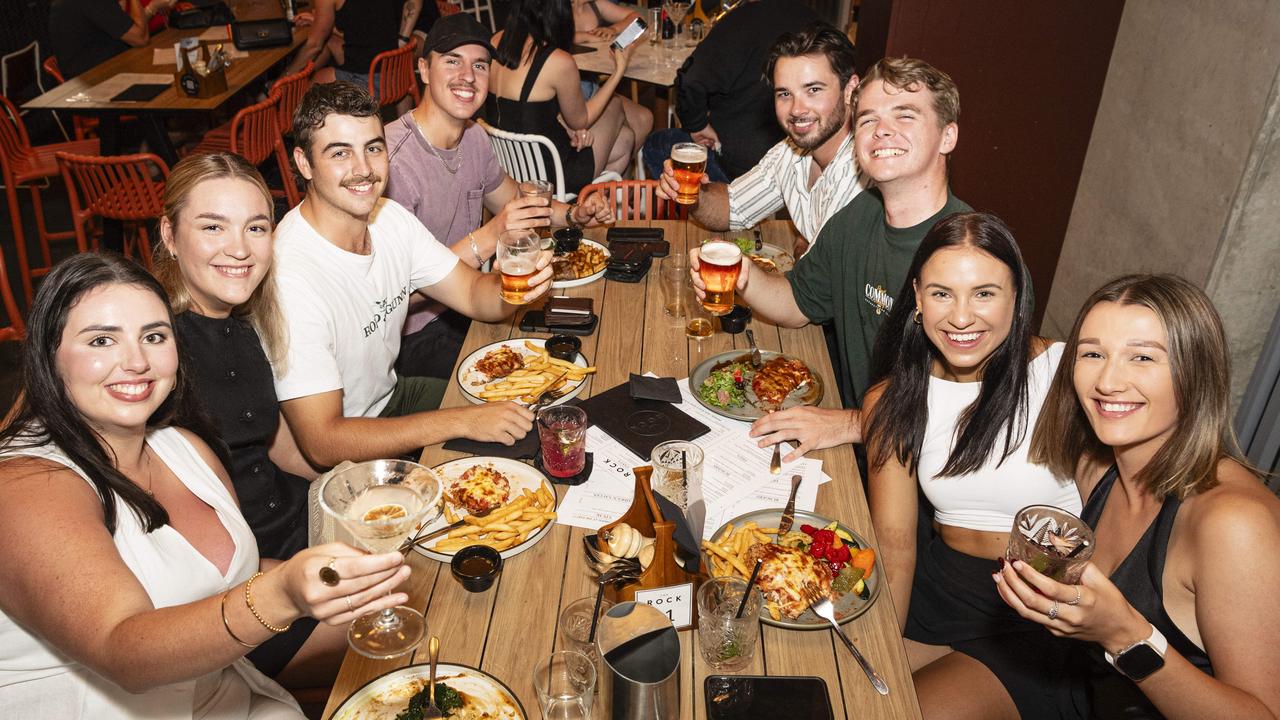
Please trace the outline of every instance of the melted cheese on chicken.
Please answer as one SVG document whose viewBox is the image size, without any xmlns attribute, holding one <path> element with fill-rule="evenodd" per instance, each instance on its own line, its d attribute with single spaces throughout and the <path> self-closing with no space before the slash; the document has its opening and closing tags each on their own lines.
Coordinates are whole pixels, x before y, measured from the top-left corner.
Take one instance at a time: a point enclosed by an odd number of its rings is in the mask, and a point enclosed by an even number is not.
<svg viewBox="0 0 1280 720">
<path fill-rule="evenodd" d="M 506 503 L 510 494 L 510 480 L 490 464 L 472 466 L 450 483 L 447 493 L 449 501 L 473 514 L 486 512 Z"/>
<path fill-rule="evenodd" d="M 803 596 L 802 589 L 807 582 L 814 582 L 825 596 L 829 596 L 831 592 L 832 573 L 828 564 L 811 556 L 803 549 L 770 544 L 757 543 L 748 550 L 747 556 L 751 564 L 758 559 L 763 560 L 756 582 L 765 598 L 776 603 L 784 616 L 794 619 L 802 614 L 809 606 Z"/>
</svg>

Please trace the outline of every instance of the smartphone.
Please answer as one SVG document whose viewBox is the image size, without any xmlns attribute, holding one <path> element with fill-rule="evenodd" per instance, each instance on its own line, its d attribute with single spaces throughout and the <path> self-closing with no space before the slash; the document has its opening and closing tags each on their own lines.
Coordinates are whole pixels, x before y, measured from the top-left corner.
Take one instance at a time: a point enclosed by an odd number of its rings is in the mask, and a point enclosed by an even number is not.
<svg viewBox="0 0 1280 720">
<path fill-rule="evenodd" d="M 617 50 L 623 50 L 642 36 L 647 28 L 647 23 L 642 19 L 637 17 L 625 28 L 616 36 L 612 43 L 612 47 Z"/>
<path fill-rule="evenodd" d="M 804 718 L 814 720 L 831 720 L 833 713 L 825 682 L 819 677 L 782 677 L 710 675 L 704 680 L 704 689 L 708 720 L 742 720 L 772 717 Z"/>
</svg>

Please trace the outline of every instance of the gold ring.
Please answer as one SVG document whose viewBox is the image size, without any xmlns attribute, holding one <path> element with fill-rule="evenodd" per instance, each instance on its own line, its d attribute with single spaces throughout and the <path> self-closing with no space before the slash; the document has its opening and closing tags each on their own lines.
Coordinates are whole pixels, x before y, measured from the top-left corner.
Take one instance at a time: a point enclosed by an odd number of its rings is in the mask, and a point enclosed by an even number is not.
<svg viewBox="0 0 1280 720">
<path fill-rule="evenodd" d="M 336 561 L 336 557 L 330 557 L 328 563 L 319 570 L 319 577 L 322 583 L 331 587 L 338 585 L 341 580 L 341 577 L 334 567 Z"/>
<path fill-rule="evenodd" d="M 1074 585 L 1076 593 L 1074 600 L 1068 602 L 1068 605 L 1074 606 L 1079 604 L 1082 598 L 1082 590 L 1080 585 Z"/>
</svg>

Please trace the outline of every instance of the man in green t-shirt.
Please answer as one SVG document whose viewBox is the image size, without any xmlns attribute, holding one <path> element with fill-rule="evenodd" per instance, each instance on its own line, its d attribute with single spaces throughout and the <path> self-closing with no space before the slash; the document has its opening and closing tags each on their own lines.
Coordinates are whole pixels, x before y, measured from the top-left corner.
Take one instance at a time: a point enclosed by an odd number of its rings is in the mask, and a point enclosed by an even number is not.
<svg viewBox="0 0 1280 720">
<path fill-rule="evenodd" d="M 876 334 L 900 292 L 912 258 L 923 237 L 936 222 L 954 212 L 970 211 L 970 207 L 950 194 L 947 181 L 947 157 L 958 141 L 959 92 L 949 76 L 919 59 L 888 58 L 876 63 L 854 93 L 854 152 L 861 170 L 876 183 L 828 220 L 813 247 L 785 277 L 756 271 L 745 257 L 736 289 L 756 313 L 784 327 L 800 327 L 810 323 L 833 322 L 848 392 L 860 403 L 869 383 L 870 358 Z M 754 424 L 750 434 L 764 447 L 787 439 L 799 444 L 784 460 L 792 461 L 810 450 L 861 441 L 860 410 L 802 407 L 772 413 Z M 689 252 L 695 272 L 698 266 L 698 250 Z M 704 288 L 694 272 L 699 294 Z"/>
</svg>

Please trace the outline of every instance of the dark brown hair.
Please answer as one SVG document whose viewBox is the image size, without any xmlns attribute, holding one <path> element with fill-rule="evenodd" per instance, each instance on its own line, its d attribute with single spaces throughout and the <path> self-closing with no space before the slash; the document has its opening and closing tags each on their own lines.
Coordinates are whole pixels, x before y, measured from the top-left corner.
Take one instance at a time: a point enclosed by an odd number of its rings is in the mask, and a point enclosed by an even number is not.
<svg viewBox="0 0 1280 720">
<path fill-rule="evenodd" d="M 1112 448 L 1098 440 L 1074 390 L 1074 373 L 1082 324 L 1094 306 L 1106 302 L 1145 307 L 1155 313 L 1168 335 L 1168 355 L 1179 417 L 1170 437 L 1133 480 L 1157 496 L 1189 497 L 1217 485 L 1216 468 L 1221 460 L 1229 458 L 1249 467 L 1240 452 L 1231 425 L 1229 407 L 1229 361 L 1225 334 L 1219 316 L 1204 291 L 1177 275 L 1143 275 L 1117 277 L 1094 292 L 1083 304 L 1066 343 L 1066 349 L 1033 434 L 1029 457 L 1032 462 L 1043 464 L 1059 475 L 1075 476 L 1081 458 L 1091 458 L 1105 462 L 1113 456 Z"/>
<path fill-rule="evenodd" d="M 779 36 L 772 46 L 767 56 L 764 71 L 766 80 L 772 88 L 775 67 L 778 60 L 782 58 L 802 57 L 809 55 L 823 55 L 828 61 L 833 71 L 840 79 L 841 91 L 856 74 L 854 47 L 846 35 L 833 26 L 823 22 L 815 22 L 806 28 Z"/>
<path fill-rule="evenodd" d="M 379 116 L 379 103 L 363 88 L 352 83 L 340 82 L 313 84 L 304 95 L 294 113 L 292 125 L 296 146 L 301 148 L 310 160 L 314 132 L 324 125 L 327 116 L 333 114 L 357 117 Z"/>
</svg>

